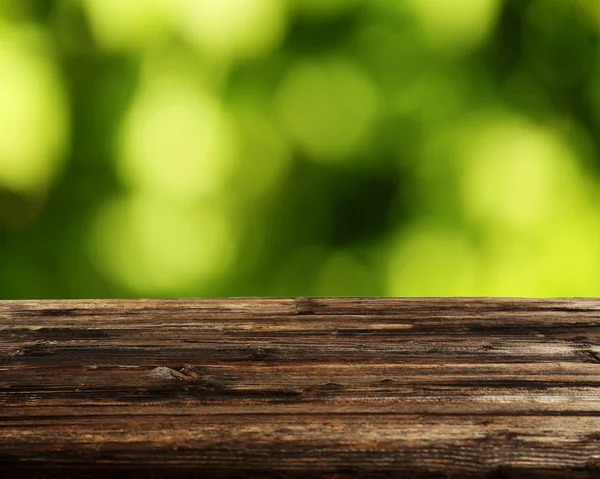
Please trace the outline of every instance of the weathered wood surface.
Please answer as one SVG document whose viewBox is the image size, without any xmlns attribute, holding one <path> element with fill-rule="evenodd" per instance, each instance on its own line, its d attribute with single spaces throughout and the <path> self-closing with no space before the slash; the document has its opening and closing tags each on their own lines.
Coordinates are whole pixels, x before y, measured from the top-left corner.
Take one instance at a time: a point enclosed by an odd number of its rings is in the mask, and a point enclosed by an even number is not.
<svg viewBox="0 0 600 479">
<path fill-rule="evenodd" d="M 0 476 L 58 476 L 285 477 L 565 477 L 600 477 L 600 299 L 480 299 L 303 298 L 273 299 L 63 301 L 0 301 Z"/>
</svg>

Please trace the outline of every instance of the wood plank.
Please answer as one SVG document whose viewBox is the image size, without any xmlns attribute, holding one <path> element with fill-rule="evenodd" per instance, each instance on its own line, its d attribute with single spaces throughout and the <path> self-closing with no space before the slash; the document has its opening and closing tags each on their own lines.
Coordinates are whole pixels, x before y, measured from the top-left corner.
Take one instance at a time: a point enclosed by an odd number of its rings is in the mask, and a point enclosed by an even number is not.
<svg viewBox="0 0 600 479">
<path fill-rule="evenodd" d="M 34 301 L 0 301 L 0 477 L 15 475 L 99 477 L 127 476 L 252 477 L 552 477 L 597 477 L 600 473 L 600 299 L 449 298 L 236 298 L 232 299 Z"/>
</svg>

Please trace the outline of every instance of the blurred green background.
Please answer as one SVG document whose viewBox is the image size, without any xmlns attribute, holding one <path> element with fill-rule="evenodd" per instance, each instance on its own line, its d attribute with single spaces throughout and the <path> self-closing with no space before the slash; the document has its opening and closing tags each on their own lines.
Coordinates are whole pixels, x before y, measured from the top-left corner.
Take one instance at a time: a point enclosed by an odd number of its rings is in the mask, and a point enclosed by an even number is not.
<svg viewBox="0 0 600 479">
<path fill-rule="evenodd" d="M 600 295 L 600 1 L 591 0 L 0 0 L 0 298 L 37 298 L 296 295 L 516 295 L 521 296 Z"/>
</svg>

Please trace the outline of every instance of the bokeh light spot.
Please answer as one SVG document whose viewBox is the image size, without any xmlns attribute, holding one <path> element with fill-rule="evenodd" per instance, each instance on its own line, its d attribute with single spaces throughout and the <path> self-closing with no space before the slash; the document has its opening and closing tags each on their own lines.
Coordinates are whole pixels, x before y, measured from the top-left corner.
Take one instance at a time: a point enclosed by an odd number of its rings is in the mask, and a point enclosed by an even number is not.
<svg viewBox="0 0 600 479">
<path fill-rule="evenodd" d="M 594 27 L 600 32 L 600 3 L 596 0 L 577 0 L 573 3 L 580 8 L 581 17 L 591 22 Z"/>
<path fill-rule="evenodd" d="M 600 251 L 597 246 L 600 240 L 600 218 L 597 212 L 588 206 L 580 210 L 573 210 L 570 214 L 557 216 L 553 220 L 543 227 L 517 234 L 508 230 L 491 229 L 486 232 L 483 239 L 483 246 L 485 253 L 485 293 L 493 295 L 524 296 L 597 296 L 600 290 Z"/>
<path fill-rule="evenodd" d="M 175 1 L 167 0 L 83 0 L 96 39 L 102 48 L 109 50 L 116 50 L 135 51 L 151 43 L 164 38 L 171 28 L 174 18 L 179 12 L 179 7 Z"/>
<path fill-rule="evenodd" d="M 482 42 L 494 27 L 500 4 L 499 0 L 409 0 L 409 4 L 421 26 L 426 38 L 434 47 L 451 53 L 469 50 Z"/>
<path fill-rule="evenodd" d="M 277 93 L 276 106 L 287 132 L 314 160 L 327 163 L 343 161 L 354 152 L 360 142 L 367 139 L 378 109 L 377 93 L 370 80 L 359 68 L 348 62 L 337 59 L 318 63 L 301 62 L 297 64 L 287 73 Z"/>
<path fill-rule="evenodd" d="M 0 23 L 0 121 L 0 184 L 19 192 L 27 194 L 44 194 L 63 163 L 68 131 L 68 118 L 63 89 L 58 72 L 52 61 L 53 55 L 49 48 L 44 46 L 44 42 L 49 40 L 41 32 L 33 27 L 12 28 Z"/>
<path fill-rule="evenodd" d="M 139 188 L 149 189 L 181 198 L 192 199 L 218 193 L 229 178 L 235 162 L 237 141 L 233 124 L 216 99 L 198 85 L 180 76 L 166 76 L 156 72 L 137 96 L 125 121 L 121 138 L 121 154 L 119 170 L 123 179 L 129 184 Z"/>
<path fill-rule="evenodd" d="M 281 41 L 286 28 L 286 17 L 284 9 L 284 2 L 277 0 L 178 0 L 181 7 L 181 19 L 182 31 L 191 42 L 201 50 L 221 60 L 253 57 L 258 56 L 273 50 Z"/>
<path fill-rule="evenodd" d="M 468 212 L 481 222 L 491 222 L 514 228 L 534 228 L 555 215 L 569 210 L 571 206 L 580 204 L 585 182 L 577 168 L 577 159 L 557 133 L 516 118 L 492 120 L 475 127 L 472 134 L 473 140 L 465 156 L 464 172 L 462 176 L 464 198 Z"/>
<path fill-rule="evenodd" d="M 474 248 L 462 231 L 443 228 L 434 224 L 424 224 L 413 224 L 400 234 L 392 246 L 388 262 L 388 283 L 387 294 L 401 296 L 426 296 L 449 295 L 464 296 L 481 294 L 478 283 L 478 264 Z"/>
<path fill-rule="evenodd" d="M 226 271 L 232 259 L 233 249 L 232 235 L 226 217 L 220 209 L 210 206 L 183 205 L 157 195 L 138 194 L 133 196 L 115 199 L 105 205 L 96 219 L 91 231 L 91 255 L 99 271 L 116 284 L 136 292 L 147 294 L 197 294 L 205 289 L 209 281 L 215 279 Z"/>
</svg>

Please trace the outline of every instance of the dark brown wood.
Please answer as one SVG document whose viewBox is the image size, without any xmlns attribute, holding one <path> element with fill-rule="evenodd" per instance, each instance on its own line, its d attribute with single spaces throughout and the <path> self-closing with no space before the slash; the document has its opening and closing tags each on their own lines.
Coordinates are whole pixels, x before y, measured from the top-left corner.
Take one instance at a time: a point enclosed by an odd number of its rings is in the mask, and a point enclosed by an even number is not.
<svg viewBox="0 0 600 479">
<path fill-rule="evenodd" d="M 379 298 L 241 299 L 68 301 L 0 301 L 0 476 L 159 477 L 398 477 L 600 477 L 600 299 Z"/>
</svg>

